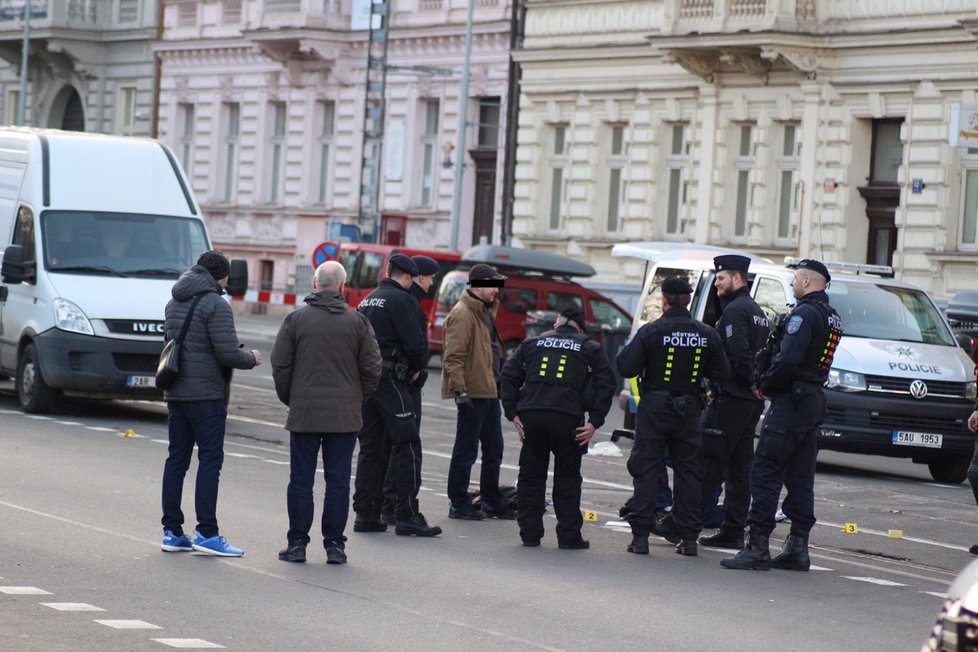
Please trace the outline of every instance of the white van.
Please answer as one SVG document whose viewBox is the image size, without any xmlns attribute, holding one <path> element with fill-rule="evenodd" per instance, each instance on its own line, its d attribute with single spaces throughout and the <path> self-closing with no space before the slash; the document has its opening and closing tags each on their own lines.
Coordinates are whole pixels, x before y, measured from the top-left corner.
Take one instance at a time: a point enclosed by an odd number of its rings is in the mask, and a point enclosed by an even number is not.
<svg viewBox="0 0 978 652">
<path fill-rule="evenodd" d="M 153 140 L 34 129 L 0 128 L 0 233 L 3 237 L 2 282 L 0 289 L 0 374 L 14 378 L 21 407 L 28 412 L 48 411 L 60 394 L 107 398 L 163 398 L 152 382 L 162 345 L 164 311 L 174 280 L 211 247 L 201 213 L 178 163 L 168 148 Z"/>
<path fill-rule="evenodd" d="M 943 315 L 923 289 L 893 279 L 890 267 L 841 263 L 825 263 L 833 276 L 828 292 L 830 302 L 842 319 L 843 333 L 826 386 L 827 412 L 819 433 L 819 448 L 848 452 L 908 458 L 927 465 L 935 481 L 956 483 L 964 481 L 977 437 L 965 426 L 976 399 L 975 364 L 961 347 Z M 743 252 L 700 245 L 652 242 L 615 244 L 612 254 L 647 261 L 646 278 L 633 324 L 632 335 L 642 324 L 660 317 L 661 281 L 674 274 L 686 277 L 694 289 L 690 311 L 694 317 L 712 325 L 718 320 L 722 309 L 714 287 L 713 256 L 729 253 L 748 255 Z M 771 319 L 786 313 L 795 302 L 790 286 L 794 270 L 751 255 L 750 278 L 752 296 Z"/>
</svg>

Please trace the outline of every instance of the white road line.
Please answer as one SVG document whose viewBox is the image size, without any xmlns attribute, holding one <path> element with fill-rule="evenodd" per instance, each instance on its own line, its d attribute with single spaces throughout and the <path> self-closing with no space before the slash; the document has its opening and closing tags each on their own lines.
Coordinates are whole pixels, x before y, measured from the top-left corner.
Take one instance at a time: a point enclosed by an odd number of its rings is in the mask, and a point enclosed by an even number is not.
<svg viewBox="0 0 978 652">
<path fill-rule="evenodd" d="M 155 438 L 151 438 L 150 441 L 157 443 L 169 445 L 169 441 L 167 440 Z"/>
<path fill-rule="evenodd" d="M 64 603 L 40 603 L 41 605 L 60 611 L 71 611 L 75 612 L 88 611 L 105 611 L 105 609 L 85 603 L 62 602 Z"/>
<path fill-rule="evenodd" d="M 224 646 L 201 639 L 175 638 L 155 638 L 150 639 L 173 648 L 192 649 L 224 649 Z"/>
<path fill-rule="evenodd" d="M 961 484 L 955 485 L 943 484 L 928 482 L 920 482 L 921 485 L 926 486 L 943 489 L 947 489 L 961 491 L 965 491 L 969 489 Z"/>
<path fill-rule="evenodd" d="M 965 552 L 969 549 L 964 546 L 945 543 L 928 539 L 905 536 L 901 539 L 907 541 L 940 547 L 952 550 Z M 858 529 L 860 534 L 869 534 L 889 538 L 889 533 L 883 531 L 862 528 Z M 817 525 L 825 526 L 842 530 L 844 526 L 842 523 L 836 523 L 825 521 L 818 521 Z"/>
<path fill-rule="evenodd" d="M 883 586 L 901 587 L 908 585 L 900 583 L 882 579 L 870 577 L 841 576 L 847 579 Z"/>
<path fill-rule="evenodd" d="M 84 424 L 80 422 L 70 421 L 55 420 L 55 423 L 62 425 L 69 426 L 83 426 Z"/>
<path fill-rule="evenodd" d="M 105 427 L 99 426 L 85 426 L 87 429 L 95 431 L 104 432 L 112 432 L 114 433 L 119 431 L 114 428 Z"/>
<path fill-rule="evenodd" d="M 810 565 L 810 570 L 815 571 L 815 570 L 822 571 L 834 571 L 834 569 L 814 565 Z"/>
<path fill-rule="evenodd" d="M 943 592 L 921 591 L 921 593 L 933 596 L 942 599 L 946 599 L 948 596 L 948 594 Z"/>
<path fill-rule="evenodd" d="M 252 455 L 248 454 L 228 452 L 224 454 L 231 457 L 244 458 L 257 458 L 257 456 Z"/>
<path fill-rule="evenodd" d="M 49 592 L 35 587 L 23 586 L 0 586 L 0 593 L 11 595 L 53 595 Z"/>
<path fill-rule="evenodd" d="M 94 622 L 116 629 L 163 629 L 160 626 L 140 620 L 104 620 L 94 619 Z"/>
<path fill-rule="evenodd" d="M 122 532 L 110 530 L 90 524 L 66 518 L 4 501 L 0 501 L 0 505 L 38 516 L 48 518 L 60 522 L 109 535 L 118 538 L 123 538 L 134 542 L 151 544 L 155 546 L 159 546 L 159 540 L 149 540 L 138 537 Z"/>
<path fill-rule="evenodd" d="M 55 418 L 47 416 L 32 414 L 23 414 L 26 418 L 38 420 L 44 420 L 53 421 Z"/>
<path fill-rule="evenodd" d="M 582 479 L 583 483 L 598 486 L 629 491 L 633 491 L 633 487 L 628 485 L 603 481 L 585 477 Z M 450 460 L 452 456 L 451 453 L 445 453 L 437 451 L 425 450 L 423 454 Z M 510 470 L 519 471 L 518 465 L 502 464 L 501 467 Z M 553 477 L 553 472 L 548 470 L 548 476 Z M 481 460 L 477 460 L 476 463 L 481 465 Z"/>
<path fill-rule="evenodd" d="M 290 465 L 291 461 L 284 461 L 265 459 L 261 461 L 273 464 L 282 465 Z"/>
</svg>

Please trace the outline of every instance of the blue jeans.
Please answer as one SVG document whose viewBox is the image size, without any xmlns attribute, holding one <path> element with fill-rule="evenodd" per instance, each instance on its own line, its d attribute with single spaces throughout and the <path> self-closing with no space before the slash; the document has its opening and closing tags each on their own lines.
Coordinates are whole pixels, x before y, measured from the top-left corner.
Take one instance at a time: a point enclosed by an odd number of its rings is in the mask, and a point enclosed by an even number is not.
<svg viewBox="0 0 978 652">
<path fill-rule="evenodd" d="M 501 501 L 499 490 L 499 476 L 503 453 L 503 440 L 501 426 L 501 408 L 498 399 L 472 399 L 473 408 L 458 408 L 456 435 L 448 476 L 447 492 L 452 505 L 458 509 L 471 502 L 468 493 L 472 467 L 478 456 L 480 442 L 482 450 L 482 461 L 480 479 L 480 490 L 483 507 L 487 509 L 498 507 Z"/>
<path fill-rule="evenodd" d="M 289 517 L 288 543 L 310 543 L 309 532 L 313 523 L 314 511 L 313 489 L 318 455 L 321 447 L 324 470 L 325 489 L 321 525 L 324 547 L 335 546 L 343 548 L 346 540 L 344 532 L 348 520 L 352 458 L 357 439 L 357 433 L 303 433 L 291 432 L 291 469 L 290 480 L 287 491 L 287 505 Z"/>
<path fill-rule="evenodd" d="M 195 488 L 195 508 L 197 519 L 197 531 L 204 537 L 210 538 L 219 534 L 216 513 L 219 479 L 224 457 L 223 448 L 226 424 L 227 410 L 223 400 L 202 401 L 168 401 L 168 415 L 169 454 L 165 463 L 162 484 L 162 526 L 179 536 L 183 533 L 184 515 L 181 509 L 182 495 L 184 479 L 191 462 L 194 445 L 198 446 L 198 465 Z"/>
</svg>

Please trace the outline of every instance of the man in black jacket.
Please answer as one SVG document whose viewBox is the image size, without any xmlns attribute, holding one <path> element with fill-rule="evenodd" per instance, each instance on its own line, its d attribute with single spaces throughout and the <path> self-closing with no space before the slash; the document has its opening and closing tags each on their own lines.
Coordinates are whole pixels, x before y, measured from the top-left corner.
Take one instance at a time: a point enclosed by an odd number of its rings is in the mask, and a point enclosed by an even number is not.
<svg viewBox="0 0 978 652">
<path fill-rule="evenodd" d="M 345 267 L 335 261 L 328 261 L 318 267 L 313 278 L 313 293 L 303 299 L 306 305 L 289 314 L 282 323 L 271 354 L 272 373 L 278 398 L 290 408 L 285 426 L 290 432 L 291 473 L 287 493 L 289 519 L 288 546 L 278 554 L 281 561 L 304 562 L 314 510 L 313 487 L 320 448 L 322 452 L 325 490 L 322 512 L 322 535 L 328 564 L 342 564 L 347 562 L 344 532 L 348 517 L 352 456 L 362 424 L 362 407 L 379 383 L 382 364 L 378 345 L 369 322 L 363 315 L 350 309 L 342 295 L 346 277 Z"/>
<path fill-rule="evenodd" d="M 165 463 L 162 483 L 163 537 L 161 549 L 168 552 L 195 551 L 218 556 L 241 556 L 244 551 L 229 544 L 219 533 L 216 515 L 219 476 L 222 466 L 231 368 L 250 369 L 262 363 L 259 350 L 244 351 L 239 348 L 231 307 L 221 296 L 227 285 L 230 268 L 227 258 L 220 251 L 206 251 L 190 270 L 182 274 L 173 286 L 172 299 L 165 308 L 165 341 L 174 338 L 179 332 L 194 300 L 198 297 L 182 347 L 178 378 L 165 393 L 168 409 L 169 455 Z M 198 466 L 195 491 L 195 506 L 198 523 L 193 541 L 183 531 L 184 516 L 181 507 L 183 482 L 190 464 L 195 443 L 198 448 Z"/>
<path fill-rule="evenodd" d="M 522 443 L 517 490 L 519 510 L 517 518 L 524 547 L 538 546 L 544 534 L 543 518 L 547 477 L 550 455 L 554 455 L 553 503 L 558 522 L 556 528 L 558 547 L 562 549 L 586 549 L 590 544 L 581 535 L 583 520 L 580 510 L 581 490 L 581 458 L 596 430 L 601 427 L 610 408 L 616 388 L 615 377 L 602 346 L 584 333 L 586 326 L 584 315 L 576 307 L 562 310 L 554 325 L 554 330 L 524 341 L 502 369 L 500 388 L 502 404 L 506 418 L 514 423 Z"/>
</svg>

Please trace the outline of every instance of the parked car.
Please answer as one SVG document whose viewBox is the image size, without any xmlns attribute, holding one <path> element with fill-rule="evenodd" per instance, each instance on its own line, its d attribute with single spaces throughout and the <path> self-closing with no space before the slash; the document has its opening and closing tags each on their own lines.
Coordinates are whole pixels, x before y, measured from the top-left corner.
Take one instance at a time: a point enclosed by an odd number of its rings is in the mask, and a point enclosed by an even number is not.
<svg viewBox="0 0 978 652">
<path fill-rule="evenodd" d="M 508 278 L 500 294 L 500 305 L 496 319 L 497 328 L 508 350 L 513 351 L 527 336 L 526 323 L 533 320 L 532 311 L 548 311 L 555 312 L 572 305 L 582 309 L 590 329 L 600 339 L 603 332 L 628 329 L 633 319 L 630 314 L 608 298 L 573 281 L 570 277 L 587 277 L 595 275 L 595 270 L 589 265 L 562 256 L 525 249 L 486 245 L 480 245 L 468 250 L 462 257 L 459 268 L 445 275 L 440 285 L 429 323 L 429 348 L 431 353 L 440 354 L 443 344 L 442 326 L 445 318 L 466 288 L 468 268 L 477 263 L 487 263 L 495 266 Z"/>
<path fill-rule="evenodd" d="M 960 344 L 974 361 L 978 364 L 978 292 L 970 291 L 956 293 L 945 305 L 945 313 L 954 332 Z"/>
<path fill-rule="evenodd" d="M 819 430 L 819 448 L 839 451 L 907 458 L 919 463 L 926 463 L 935 481 L 957 483 L 964 480 L 977 437 L 966 426 L 976 396 L 974 365 L 931 298 L 919 287 L 893 279 L 890 267 L 841 263 L 826 263 L 833 277 L 827 294 L 842 319 L 843 333 L 826 386 L 827 411 Z M 612 255 L 636 257 L 648 261 L 648 270 L 632 332 L 660 315 L 661 281 L 674 274 L 686 277 L 695 290 L 690 308 L 694 317 L 712 325 L 720 317 L 721 307 L 714 285 L 713 256 L 741 251 L 674 243 L 625 243 L 614 246 Z M 754 257 L 749 274 L 752 295 L 771 319 L 786 313 L 795 302 L 790 287 L 793 269 Z M 626 403 L 634 410 L 634 397 Z"/>
<path fill-rule="evenodd" d="M 370 243 L 342 243 L 337 258 L 347 271 L 347 279 L 345 297 L 349 305 L 354 308 L 386 277 L 390 256 L 398 252 L 407 256 L 420 255 L 428 256 L 438 261 L 440 269 L 429 292 L 429 297 L 421 303 L 426 314 L 431 314 L 435 292 L 445 274 L 456 267 L 461 259 L 461 253 L 444 250 L 429 250 Z"/>
</svg>

